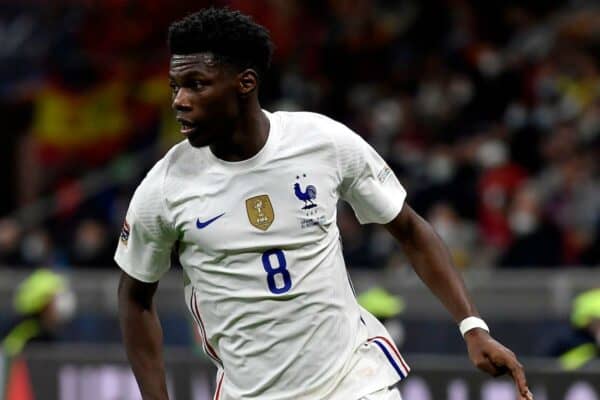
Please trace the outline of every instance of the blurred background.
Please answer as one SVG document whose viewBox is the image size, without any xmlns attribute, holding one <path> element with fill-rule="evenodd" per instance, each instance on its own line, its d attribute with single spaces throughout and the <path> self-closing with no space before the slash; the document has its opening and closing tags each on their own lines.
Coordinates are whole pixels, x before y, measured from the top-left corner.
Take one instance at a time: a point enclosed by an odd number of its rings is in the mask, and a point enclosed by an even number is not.
<svg viewBox="0 0 600 400">
<path fill-rule="evenodd" d="M 266 110 L 307 110 L 323 113 L 344 123 L 366 138 L 387 161 L 408 191 L 408 203 L 429 220 L 445 242 L 495 336 L 517 352 L 532 375 L 536 399 L 600 399 L 600 309 L 600 283 L 600 3 L 596 1 L 564 1 L 546 0 L 490 2 L 459 0 L 232 0 L 228 1 L 94 0 L 0 1 L 0 157 L 3 191 L 0 200 L 0 335 L 7 358 L 0 366 L 0 387 L 4 381 L 6 399 L 139 399 L 125 363 L 116 316 L 116 283 L 120 272 L 111 259 L 131 194 L 150 167 L 180 138 L 170 107 L 166 30 L 170 22 L 206 5 L 226 5 L 251 15 L 270 30 L 276 47 L 272 70 L 261 88 L 261 102 Z M 340 204 L 339 219 L 347 262 L 358 292 L 373 295 L 367 301 L 390 326 L 415 373 L 402 388 L 406 399 L 515 399 L 506 381 L 487 381 L 465 362 L 463 341 L 449 316 L 416 278 L 392 238 L 378 226 L 359 226 L 350 208 Z M 159 305 L 172 373 L 171 387 L 176 398 L 212 399 L 210 370 L 200 356 L 185 350 L 195 347 L 193 329 L 184 309 L 181 273 L 176 267 L 161 282 Z M 31 317 L 40 325 L 35 333 L 8 344 L 6 338 Z M 22 287 L 40 289 L 40 298 L 16 300 Z M 20 391 L 12 392 L 16 376 L 25 376 Z M 95 396 L 80 394 L 96 384 Z M 40 267 L 49 269 L 40 275 L 31 274 Z"/>
</svg>

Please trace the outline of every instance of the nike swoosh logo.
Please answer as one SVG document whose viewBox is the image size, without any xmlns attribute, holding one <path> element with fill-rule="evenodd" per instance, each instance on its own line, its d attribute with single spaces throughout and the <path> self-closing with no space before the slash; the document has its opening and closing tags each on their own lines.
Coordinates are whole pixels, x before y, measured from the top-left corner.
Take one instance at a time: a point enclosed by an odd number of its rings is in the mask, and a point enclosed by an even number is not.
<svg viewBox="0 0 600 400">
<path fill-rule="evenodd" d="M 223 213 L 206 221 L 202 222 L 201 222 L 199 218 L 197 219 L 196 224 L 196 225 L 198 229 L 202 229 L 209 225 L 224 215 L 226 213 Z"/>
</svg>

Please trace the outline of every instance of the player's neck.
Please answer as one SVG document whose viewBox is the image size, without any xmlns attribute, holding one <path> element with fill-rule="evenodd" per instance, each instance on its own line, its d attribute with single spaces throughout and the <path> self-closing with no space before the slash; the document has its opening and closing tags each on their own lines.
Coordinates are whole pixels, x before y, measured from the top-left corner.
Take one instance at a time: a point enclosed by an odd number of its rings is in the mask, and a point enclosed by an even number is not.
<svg viewBox="0 0 600 400">
<path fill-rule="evenodd" d="M 256 102 L 241 114 L 242 116 L 236 125 L 234 131 L 223 140 L 210 145 L 211 152 L 219 158 L 226 161 L 240 161 L 248 159 L 254 156 L 262 149 L 266 142 L 269 134 L 270 124 L 269 120 L 263 112 L 258 102 Z"/>
</svg>

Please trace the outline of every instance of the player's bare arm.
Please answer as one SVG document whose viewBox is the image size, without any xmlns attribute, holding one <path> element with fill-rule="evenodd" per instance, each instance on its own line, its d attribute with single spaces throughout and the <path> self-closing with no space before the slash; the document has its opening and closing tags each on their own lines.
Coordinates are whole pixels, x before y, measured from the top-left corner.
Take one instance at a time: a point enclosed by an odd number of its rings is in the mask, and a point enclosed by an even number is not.
<svg viewBox="0 0 600 400">
<path fill-rule="evenodd" d="M 162 330 L 153 300 L 153 298 L 159 282 L 147 283 L 136 280 L 122 271 L 118 291 L 120 325 L 127 354 L 144 400 L 168 400 L 164 364 L 162 354 Z"/>
<path fill-rule="evenodd" d="M 451 314 L 457 323 L 470 316 L 477 316 L 478 312 L 469 297 L 462 279 L 452 264 L 449 252 L 442 241 L 430 225 L 413 210 L 409 205 L 405 204 L 397 217 L 385 226 L 388 230 L 399 242 L 417 274 L 430 289 L 441 301 Z M 520 395 L 519 399 L 532 399 L 526 380 L 523 367 L 517 359 L 514 353 L 492 338 L 487 331 L 476 327 L 465 334 L 465 339 L 471 361 L 480 369 L 493 376 L 509 373 L 514 380 Z"/>
</svg>

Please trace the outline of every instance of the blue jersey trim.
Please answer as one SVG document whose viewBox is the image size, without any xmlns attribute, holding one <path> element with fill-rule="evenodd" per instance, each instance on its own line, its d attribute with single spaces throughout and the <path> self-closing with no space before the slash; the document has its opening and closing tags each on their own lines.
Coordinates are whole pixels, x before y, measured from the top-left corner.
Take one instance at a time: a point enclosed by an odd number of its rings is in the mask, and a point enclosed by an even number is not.
<svg viewBox="0 0 600 400">
<path fill-rule="evenodd" d="M 374 343 L 378 345 L 385 355 L 390 363 L 403 380 L 406 376 L 393 358 L 385 346 L 378 341 L 377 340 L 373 340 Z"/>
</svg>

